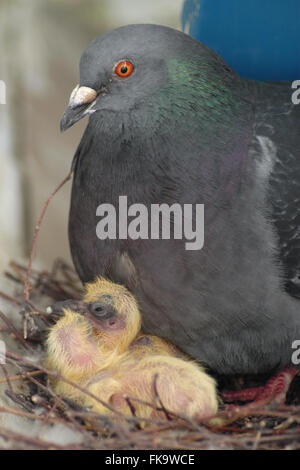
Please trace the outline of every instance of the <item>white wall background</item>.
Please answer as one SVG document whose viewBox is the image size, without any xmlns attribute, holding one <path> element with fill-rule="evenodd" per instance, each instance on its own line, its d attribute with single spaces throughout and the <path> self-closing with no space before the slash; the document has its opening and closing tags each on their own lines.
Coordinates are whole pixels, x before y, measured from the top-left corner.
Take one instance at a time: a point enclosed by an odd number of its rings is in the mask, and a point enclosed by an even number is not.
<svg viewBox="0 0 300 470">
<path fill-rule="evenodd" d="M 158 23 L 180 28 L 181 0 L 1 0 L 0 9 L 0 79 L 7 83 L 7 104 L 0 104 L 0 272 L 6 264 L 8 259 L 28 254 L 34 228 L 43 204 L 52 190 L 67 173 L 74 153 L 85 125 L 81 122 L 62 136 L 59 132 L 59 121 L 73 87 L 77 83 L 79 58 L 90 40 L 109 29 L 130 23 Z M 70 183 L 54 199 L 47 213 L 40 235 L 37 256 L 47 268 L 57 256 L 70 259 L 67 237 L 67 224 L 70 190 Z"/>
</svg>

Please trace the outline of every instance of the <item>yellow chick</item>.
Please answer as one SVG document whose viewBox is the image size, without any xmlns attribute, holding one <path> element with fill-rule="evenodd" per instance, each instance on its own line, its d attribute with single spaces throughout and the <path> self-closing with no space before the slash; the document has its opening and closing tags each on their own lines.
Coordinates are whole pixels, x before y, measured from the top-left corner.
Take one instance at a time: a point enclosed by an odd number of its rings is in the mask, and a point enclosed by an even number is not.
<svg viewBox="0 0 300 470">
<path fill-rule="evenodd" d="M 78 309 L 75 301 L 67 301 L 61 305 L 64 315 L 51 330 L 47 342 L 48 355 L 46 363 L 48 367 L 59 372 L 62 376 L 84 388 L 100 400 L 98 401 L 60 380 L 53 384 L 56 392 L 85 406 L 91 406 L 94 411 L 117 419 L 120 415 L 113 412 L 111 407 L 124 416 L 131 416 L 134 408 L 135 415 L 141 418 L 165 417 L 165 413 L 156 410 L 157 396 L 167 411 L 176 414 L 181 414 L 194 419 L 208 418 L 216 413 L 218 404 L 215 381 L 197 364 L 189 359 L 171 343 L 158 337 L 142 334 L 141 329 L 141 315 L 135 297 L 124 287 L 99 277 L 95 282 L 86 285 L 84 300 L 78 303 Z M 153 404 L 150 406 L 140 401 Z"/>
</svg>

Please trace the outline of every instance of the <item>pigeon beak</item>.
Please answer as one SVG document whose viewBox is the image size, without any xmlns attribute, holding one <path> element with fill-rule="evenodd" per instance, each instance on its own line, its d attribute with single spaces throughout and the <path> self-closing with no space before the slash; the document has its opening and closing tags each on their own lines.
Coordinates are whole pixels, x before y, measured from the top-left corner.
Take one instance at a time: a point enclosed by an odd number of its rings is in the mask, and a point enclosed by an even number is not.
<svg viewBox="0 0 300 470">
<path fill-rule="evenodd" d="M 91 88 L 85 86 L 81 86 L 77 85 L 72 92 L 70 98 L 69 104 L 61 120 L 60 125 L 61 133 L 69 128 L 74 124 L 85 116 L 95 111 L 92 108 L 96 99 L 98 95 L 97 91 Z"/>
</svg>

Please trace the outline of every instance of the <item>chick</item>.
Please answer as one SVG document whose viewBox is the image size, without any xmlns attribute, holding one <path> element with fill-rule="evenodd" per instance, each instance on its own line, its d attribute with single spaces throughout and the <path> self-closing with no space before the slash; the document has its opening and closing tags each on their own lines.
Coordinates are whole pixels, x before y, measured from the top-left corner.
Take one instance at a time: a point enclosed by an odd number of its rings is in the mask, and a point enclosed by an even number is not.
<svg viewBox="0 0 300 470">
<path fill-rule="evenodd" d="M 51 330 L 47 340 L 47 355 L 46 364 L 48 368 L 55 370 L 69 380 L 85 387 L 89 379 L 100 370 L 107 370 L 119 365 L 123 355 L 128 349 L 130 344 L 137 336 L 141 327 L 141 317 L 136 300 L 123 286 L 112 283 L 102 278 L 98 278 L 95 282 L 86 285 L 84 301 L 68 300 L 64 302 L 59 302 L 50 308 L 50 311 L 57 313 L 63 312 L 63 316 Z M 74 400 L 82 401 L 82 396 L 76 389 L 61 381 L 57 381 L 55 385 L 56 391 Z"/>
<path fill-rule="evenodd" d="M 158 337 L 142 334 L 141 329 L 141 315 L 135 298 L 126 288 L 99 277 L 95 282 L 87 284 L 84 300 L 76 305 L 76 301 L 71 301 L 61 304 L 64 315 L 51 330 L 47 342 L 48 353 L 47 366 L 57 371 L 66 378 L 85 388 L 91 394 L 97 397 L 99 401 L 60 380 L 54 384 L 55 391 L 85 406 L 91 406 L 94 411 L 117 418 L 112 408 L 124 416 L 131 416 L 134 409 L 135 415 L 141 418 L 165 417 L 165 412 L 156 409 L 158 396 L 163 407 L 172 413 L 185 415 L 190 418 L 200 419 L 206 418 L 216 413 L 218 404 L 215 382 L 203 369 L 180 352 L 173 344 Z"/>
</svg>

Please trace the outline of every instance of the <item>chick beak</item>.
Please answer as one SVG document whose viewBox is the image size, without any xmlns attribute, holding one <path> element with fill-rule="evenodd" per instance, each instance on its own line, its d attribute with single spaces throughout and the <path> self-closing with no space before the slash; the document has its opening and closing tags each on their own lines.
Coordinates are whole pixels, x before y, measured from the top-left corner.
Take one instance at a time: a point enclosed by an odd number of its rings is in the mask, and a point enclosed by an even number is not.
<svg viewBox="0 0 300 470">
<path fill-rule="evenodd" d="M 69 104 L 61 120 L 60 125 L 61 132 L 65 131 L 78 121 L 88 114 L 90 114 L 93 112 L 92 108 L 95 101 L 98 95 L 97 91 L 91 88 L 85 86 L 81 86 L 77 85 L 72 92 L 70 97 Z"/>
</svg>

